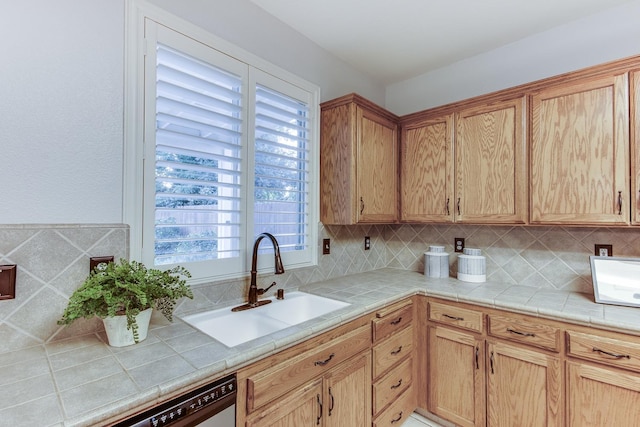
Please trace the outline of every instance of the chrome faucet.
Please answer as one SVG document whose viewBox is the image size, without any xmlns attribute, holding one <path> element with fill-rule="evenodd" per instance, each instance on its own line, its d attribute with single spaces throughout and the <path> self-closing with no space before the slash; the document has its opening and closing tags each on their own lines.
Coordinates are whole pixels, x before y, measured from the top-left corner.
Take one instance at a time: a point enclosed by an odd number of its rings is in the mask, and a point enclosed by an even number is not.
<svg viewBox="0 0 640 427">
<path fill-rule="evenodd" d="M 266 237 L 270 239 L 274 249 L 274 254 L 275 274 L 283 274 L 285 271 L 283 266 L 278 243 L 275 237 L 271 234 L 266 232 L 260 234 L 255 241 L 253 249 L 251 271 L 251 278 L 249 290 L 248 300 L 246 304 L 233 308 L 232 311 L 239 311 L 257 307 L 271 302 L 271 300 L 266 300 L 258 301 L 258 296 L 263 294 L 276 284 L 274 281 L 267 289 L 257 288 L 257 262 L 258 248 L 261 241 Z"/>
</svg>

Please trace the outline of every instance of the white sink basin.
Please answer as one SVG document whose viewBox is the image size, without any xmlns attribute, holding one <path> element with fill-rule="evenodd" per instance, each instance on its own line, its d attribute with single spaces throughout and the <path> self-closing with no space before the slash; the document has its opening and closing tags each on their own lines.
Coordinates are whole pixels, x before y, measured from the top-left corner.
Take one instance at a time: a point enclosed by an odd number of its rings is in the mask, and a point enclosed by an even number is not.
<svg viewBox="0 0 640 427">
<path fill-rule="evenodd" d="M 244 311 L 232 312 L 231 307 L 199 313 L 182 317 L 184 321 L 226 345 L 232 347 L 323 315 L 351 305 L 348 303 L 302 292 L 287 292 L 284 300 L 278 300 L 272 297 L 272 303 Z"/>
</svg>

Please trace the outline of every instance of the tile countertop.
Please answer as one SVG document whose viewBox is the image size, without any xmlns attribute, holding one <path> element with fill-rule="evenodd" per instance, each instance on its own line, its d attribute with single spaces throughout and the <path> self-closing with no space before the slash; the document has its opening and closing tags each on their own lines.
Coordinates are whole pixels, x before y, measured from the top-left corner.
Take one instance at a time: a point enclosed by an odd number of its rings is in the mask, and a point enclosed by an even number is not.
<svg viewBox="0 0 640 427">
<path fill-rule="evenodd" d="M 591 295 L 498 283 L 468 283 L 452 279 L 430 279 L 419 273 L 387 268 L 380 270 L 319 282 L 301 290 L 349 302 L 350 306 L 324 316 L 232 348 L 227 347 L 179 320 L 169 323 L 161 317 L 154 317 L 147 340 L 135 346 L 116 348 L 105 345 L 106 338 L 96 333 L 16 351 L 0 353 L 0 426 L 24 427 L 63 426 L 96 426 L 110 418 L 135 408 L 149 405 L 196 383 L 214 379 L 333 327 L 403 298 L 417 293 L 544 317 L 620 331 L 640 333 L 640 309 L 596 304 Z"/>
</svg>

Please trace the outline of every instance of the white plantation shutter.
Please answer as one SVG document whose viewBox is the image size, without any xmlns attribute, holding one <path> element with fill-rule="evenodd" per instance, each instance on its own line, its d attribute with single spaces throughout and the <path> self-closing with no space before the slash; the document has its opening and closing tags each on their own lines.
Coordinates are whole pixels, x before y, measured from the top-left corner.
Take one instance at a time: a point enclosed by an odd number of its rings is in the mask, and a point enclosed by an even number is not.
<svg viewBox="0 0 640 427">
<path fill-rule="evenodd" d="M 158 43 L 157 48 L 156 131 L 155 265 L 160 265 L 236 257 L 240 257 L 241 193 L 241 147 L 243 120 L 242 111 L 241 78 Z"/>
<path fill-rule="evenodd" d="M 257 84 L 256 88 L 255 123 L 255 170 L 254 203 L 254 231 L 256 235 L 266 231 L 276 235 L 282 252 L 307 250 L 309 243 L 309 192 L 310 126 L 308 105 L 301 101 Z"/>
<path fill-rule="evenodd" d="M 175 31 L 153 20 L 145 19 L 144 84 L 142 114 L 144 144 L 141 149 L 139 182 L 142 189 L 140 220 L 141 257 L 143 262 L 166 268 L 179 263 L 192 273 L 192 284 L 246 275 L 249 268 L 255 235 L 269 231 L 277 237 L 286 269 L 315 264 L 317 224 L 317 185 L 313 179 L 317 174 L 317 130 L 318 88 L 283 72 L 284 79 L 256 68 L 182 32 Z M 268 252 L 257 261 L 260 269 L 273 269 L 272 248 L 265 243 L 260 252 Z"/>
</svg>

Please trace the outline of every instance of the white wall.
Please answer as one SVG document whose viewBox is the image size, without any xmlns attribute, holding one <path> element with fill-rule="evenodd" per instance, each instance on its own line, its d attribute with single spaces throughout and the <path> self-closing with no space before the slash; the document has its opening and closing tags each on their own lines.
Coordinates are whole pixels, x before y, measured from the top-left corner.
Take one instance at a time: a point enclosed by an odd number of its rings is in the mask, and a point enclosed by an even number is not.
<svg viewBox="0 0 640 427">
<path fill-rule="evenodd" d="M 272 63 L 321 87 L 321 101 L 330 100 L 348 93 L 355 92 L 380 105 L 384 105 L 385 90 L 382 84 L 355 70 L 302 35 L 267 13 L 248 0 L 148 0 L 149 2 L 162 8 Z"/>
<path fill-rule="evenodd" d="M 124 2 L 109 0 L 22 0 L 3 2 L 0 18 L 0 149 L 0 223 L 32 223 L 121 222 L 122 172 Z"/>
<path fill-rule="evenodd" d="M 122 223 L 123 116 L 124 106 L 124 54 L 125 0 L 17 0 L 3 2 L 0 14 L 0 167 L 0 224 L 47 223 Z M 272 63 L 321 86 L 323 101 L 355 90 L 379 104 L 384 104 L 384 87 L 348 66 L 268 15 L 247 0 L 154 0 L 157 4 Z"/>
<path fill-rule="evenodd" d="M 405 81 L 390 85 L 387 88 L 385 107 L 399 115 L 407 114 L 530 82 L 613 60 L 640 54 L 640 1 L 636 0 L 612 9 L 539 34 Z"/>
</svg>

